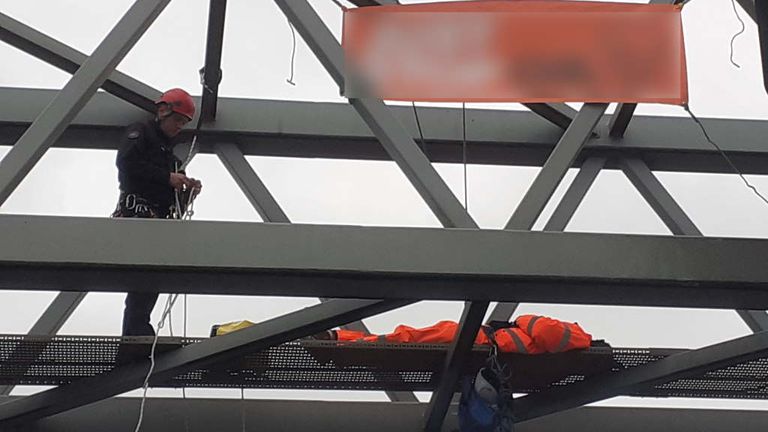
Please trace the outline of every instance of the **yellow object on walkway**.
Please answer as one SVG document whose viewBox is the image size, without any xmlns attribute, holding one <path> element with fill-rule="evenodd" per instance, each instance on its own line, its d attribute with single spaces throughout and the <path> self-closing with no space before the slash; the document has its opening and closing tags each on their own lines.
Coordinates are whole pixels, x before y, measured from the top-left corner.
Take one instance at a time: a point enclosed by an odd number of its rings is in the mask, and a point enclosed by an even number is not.
<svg viewBox="0 0 768 432">
<path fill-rule="evenodd" d="M 211 337 L 220 336 L 239 330 L 253 326 L 255 323 L 251 322 L 247 320 L 240 320 L 218 325 L 214 325 L 211 332 Z"/>
</svg>

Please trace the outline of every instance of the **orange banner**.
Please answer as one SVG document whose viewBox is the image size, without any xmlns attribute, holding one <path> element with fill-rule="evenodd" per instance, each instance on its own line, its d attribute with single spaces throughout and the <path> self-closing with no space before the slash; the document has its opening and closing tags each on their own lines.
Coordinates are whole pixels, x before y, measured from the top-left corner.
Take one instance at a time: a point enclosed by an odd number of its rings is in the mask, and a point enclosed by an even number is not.
<svg viewBox="0 0 768 432">
<path fill-rule="evenodd" d="M 680 7 L 671 5 L 567 1 L 547 1 L 483 0 L 475 1 L 383 6 L 351 9 L 344 13 L 343 39 L 346 67 L 345 96 L 352 98 L 370 96 L 391 100 L 445 102 L 619 102 L 685 104 L 688 97 L 684 46 Z"/>
</svg>

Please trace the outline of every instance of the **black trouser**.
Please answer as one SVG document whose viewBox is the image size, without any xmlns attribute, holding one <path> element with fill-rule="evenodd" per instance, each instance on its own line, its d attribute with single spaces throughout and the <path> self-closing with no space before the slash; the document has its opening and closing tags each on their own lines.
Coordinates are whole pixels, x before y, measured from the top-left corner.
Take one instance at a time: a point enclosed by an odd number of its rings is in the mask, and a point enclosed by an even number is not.
<svg viewBox="0 0 768 432">
<path fill-rule="evenodd" d="M 126 296 L 122 327 L 122 334 L 125 336 L 154 336 L 155 332 L 150 322 L 151 313 L 157 301 L 159 293 L 149 293 L 129 292 Z"/>
<path fill-rule="evenodd" d="M 157 292 L 129 292 L 126 297 L 122 328 L 122 335 L 127 336 L 154 336 L 155 332 L 149 321 L 159 295 Z M 121 193 L 117 207 L 111 217 L 132 218 L 168 218 L 169 211 L 157 206 L 134 194 Z"/>
</svg>

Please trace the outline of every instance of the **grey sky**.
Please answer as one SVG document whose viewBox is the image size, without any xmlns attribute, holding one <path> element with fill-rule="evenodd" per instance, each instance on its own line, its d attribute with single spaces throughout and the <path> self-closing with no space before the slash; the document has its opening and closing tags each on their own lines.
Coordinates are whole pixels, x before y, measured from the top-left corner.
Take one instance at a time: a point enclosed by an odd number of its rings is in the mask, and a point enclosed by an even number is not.
<svg viewBox="0 0 768 432">
<path fill-rule="evenodd" d="M 439 226 L 435 218 L 393 163 L 289 159 L 250 157 L 252 164 L 294 222 L 369 225 Z M 229 0 L 220 95 L 234 97 L 343 102 L 334 83 L 299 37 L 294 88 L 287 83 L 292 38 L 287 22 L 271 0 Z M 741 10 L 748 29 L 736 42 L 735 60 L 741 64 L 740 70 L 729 63 L 729 39 L 740 27 L 728 0 L 692 0 L 683 11 L 692 110 L 701 117 L 768 118 L 768 97 L 762 89 L 756 27 Z M 580 322 L 587 330 L 617 346 L 698 347 L 749 333 L 733 311 L 724 311 L 525 304 L 519 312 L 535 312 Z M 113 151 L 50 150 L 0 211 L 14 213 L 105 217 L 114 207 L 117 189 Z M 203 0 L 173 1 L 117 69 L 158 89 L 182 86 L 194 94 L 200 94 L 197 70 L 202 67 L 208 2 Z M 732 175 L 704 175 L 659 173 L 659 177 L 706 235 L 768 237 L 768 209 Z M 129 6 L 130 0 L 0 0 L 0 10 L 82 51 L 90 53 Z M 668 234 L 664 227 L 620 172 L 603 172 L 568 228 L 578 231 Z M 483 228 L 501 228 L 536 174 L 537 169 L 491 166 L 469 166 L 469 211 Z M 206 336 L 211 324 L 238 319 L 262 320 L 315 303 L 315 299 L 207 297 L 189 296 L 189 335 Z M 188 172 L 204 181 L 206 188 L 196 204 L 195 219 L 256 221 L 260 219 L 215 157 L 201 154 L 192 163 Z M 69 75 L 0 42 L 0 86 L 62 88 Z M 62 330 L 64 334 L 119 334 L 123 294 L 90 294 Z M 25 333 L 55 293 L 0 292 L 0 333 Z M 373 331 L 387 331 L 399 323 L 426 325 L 441 319 L 458 319 L 461 306 L 455 302 L 426 302 L 366 320 Z M 313 0 L 312 4 L 338 36 L 341 26 L 341 11 L 329 0 Z M 438 171 L 463 202 L 462 167 L 438 165 Z M 694 406 L 726 406 L 756 409 L 768 407 L 765 402 L 661 401 Z M 638 114 L 686 115 L 680 107 L 639 106 Z M 306 392 L 249 391 L 249 396 L 283 397 L 308 396 Z M 174 312 L 174 331 L 180 333 L 182 309 L 178 305 Z M 768 178 L 749 176 L 763 190 L 768 192 Z M 317 392 L 308 397 L 335 398 L 339 393 Z M 365 397 L 382 400 L 383 393 L 367 393 Z M 561 193 L 573 177 L 573 171 L 560 188 Z M 174 391 L 159 391 L 154 394 L 179 394 Z M 474 108 L 500 106 L 470 104 Z M 0 158 L 8 149 L 0 147 Z"/>
</svg>

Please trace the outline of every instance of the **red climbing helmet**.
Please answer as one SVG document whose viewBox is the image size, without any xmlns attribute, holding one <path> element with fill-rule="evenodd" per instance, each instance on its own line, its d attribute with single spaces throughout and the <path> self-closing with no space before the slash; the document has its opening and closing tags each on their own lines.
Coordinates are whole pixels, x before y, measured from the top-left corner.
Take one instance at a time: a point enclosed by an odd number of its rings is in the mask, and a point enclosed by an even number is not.
<svg viewBox="0 0 768 432">
<path fill-rule="evenodd" d="M 191 120 L 194 116 L 195 112 L 195 103 L 191 96 L 185 91 L 179 88 L 175 88 L 167 91 L 156 101 L 156 104 L 165 103 L 169 104 L 173 112 L 175 112 L 185 116 Z"/>
</svg>

